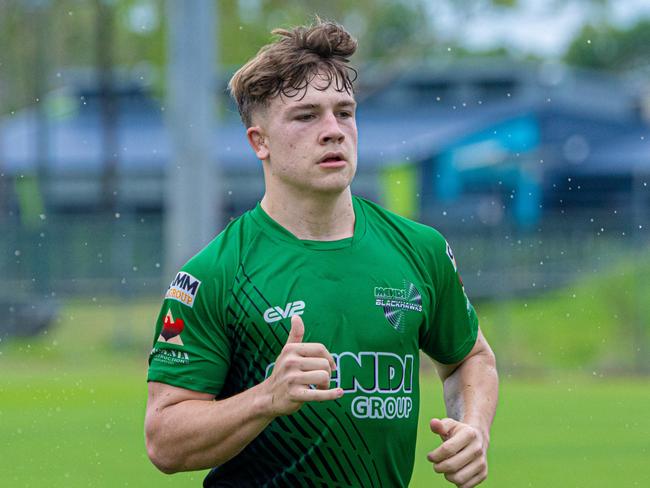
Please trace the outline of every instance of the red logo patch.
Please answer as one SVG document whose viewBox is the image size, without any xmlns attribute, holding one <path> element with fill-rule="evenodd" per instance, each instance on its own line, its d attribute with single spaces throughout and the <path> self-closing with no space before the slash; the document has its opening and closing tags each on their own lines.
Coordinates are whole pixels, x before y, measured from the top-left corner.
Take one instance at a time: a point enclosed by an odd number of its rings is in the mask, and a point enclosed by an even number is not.
<svg viewBox="0 0 650 488">
<path fill-rule="evenodd" d="M 172 343 L 179 345 L 183 345 L 180 335 L 184 328 L 184 321 L 180 318 L 174 319 L 170 309 L 169 309 L 164 319 L 163 328 L 157 341 Z"/>
</svg>

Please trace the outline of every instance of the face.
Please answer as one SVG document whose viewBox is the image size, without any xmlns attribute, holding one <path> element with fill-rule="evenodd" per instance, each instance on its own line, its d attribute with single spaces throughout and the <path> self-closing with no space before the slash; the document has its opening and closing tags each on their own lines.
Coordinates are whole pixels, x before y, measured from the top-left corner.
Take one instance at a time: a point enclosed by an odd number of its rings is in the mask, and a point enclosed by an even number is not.
<svg viewBox="0 0 650 488">
<path fill-rule="evenodd" d="M 274 98 L 264 112 L 253 118 L 255 125 L 248 129 L 248 138 L 258 158 L 264 161 L 265 178 L 267 189 L 276 188 L 280 191 L 290 191 L 312 195 L 316 193 L 327 194 L 340 193 L 349 187 L 356 170 L 357 158 L 357 131 L 355 117 L 356 103 L 350 93 L 337 91 L 334 84 L 323 90 L 326 83 L 321 76 L 316 76 L 308 86 L 304 96 L 300 93 L 294 97 L 279 96 Z"/>
</svg>

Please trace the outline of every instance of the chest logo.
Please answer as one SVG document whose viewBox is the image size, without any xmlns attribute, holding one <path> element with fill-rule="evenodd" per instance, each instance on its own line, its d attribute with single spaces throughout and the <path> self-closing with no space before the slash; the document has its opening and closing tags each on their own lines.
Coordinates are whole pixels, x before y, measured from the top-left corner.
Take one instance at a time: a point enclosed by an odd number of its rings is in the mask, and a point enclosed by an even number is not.
<svg viewBox="0 0 650 488">
<path fill-rule="evenodd" d="M 404 288 L 374 287 L 375 304 L 383 309 L 384 314 L 389 323 L 399 332 L 404 332 L 406 325 L 406 312 L 411 311 L 422 312 L 422 297 L 415 285 L 404 280 Z"/>
<path fill-rule="evenodd" d="M 302 315 L 305 308 L 305 302 L 300 300 L 294 302 L 290 302 L 283 308 L 279 306 L 271 307 L 266 310 L 263 315 L 266 322 L 270 324 L 286 318 L 290 317 L 294 315 Z"/>
</svg>

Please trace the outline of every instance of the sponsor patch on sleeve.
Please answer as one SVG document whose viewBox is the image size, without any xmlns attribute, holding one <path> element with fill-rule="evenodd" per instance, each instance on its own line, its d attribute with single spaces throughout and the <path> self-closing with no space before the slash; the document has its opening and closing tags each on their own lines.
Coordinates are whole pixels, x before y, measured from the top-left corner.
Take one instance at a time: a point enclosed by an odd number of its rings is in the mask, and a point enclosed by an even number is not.
<svg viewBox="0 0 650 488">
<path fill-rule="evenodd" d="M 201 281 L 197 279 L 190 274 L 185 272 L 179 272 L 170 285 L 165 295 L 165 298 L 176 300 L 190 307 L 193 307 L 198 289 L 201 285 Z"/>
<path fill-rule="evenodd" d="M 452 250 L 451 247 L 447 241 L 446 244 L 446 252 L 448 257 L 452 263 L 453 266 L 455 271 L 457 272 L 457 264 Z"/>
</svg>

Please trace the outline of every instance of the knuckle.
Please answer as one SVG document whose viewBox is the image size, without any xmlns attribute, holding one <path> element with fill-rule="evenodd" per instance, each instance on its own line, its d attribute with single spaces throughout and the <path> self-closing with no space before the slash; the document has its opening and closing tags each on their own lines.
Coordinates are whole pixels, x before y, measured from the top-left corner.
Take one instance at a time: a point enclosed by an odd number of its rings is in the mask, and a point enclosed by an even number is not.
<svg viewBox="0 0 650 488">
<path fill-rule="evenodd" d="M 472 452 L 472 456 L 474 459 L 479 458 L 483 456 L 483 449 L 481 445 L 474 444 L 472 447 L 471 452 Z"/>
<path fill-rule="evenodd" d="M 455 473 L 448 473 L 444 475 L 445 479 L 450 482 L 456 484 L 456 478 L 457 480 Z"/>
<path fill-rule="evenodd" d="M 297 360 L 299 359 L 294 356 L 289 356 L 284 360 L 285 367 L 290 368 L 292 369 L 297 367 L 299 361 Z"/>
<path fill-rule="evenodd" d="M 325 383 L 329 383 L 330 377 L 330 375 L 324 370 L 319 370 L 318 374 L 319 378 L 319 382 Z"/>
</svg>

